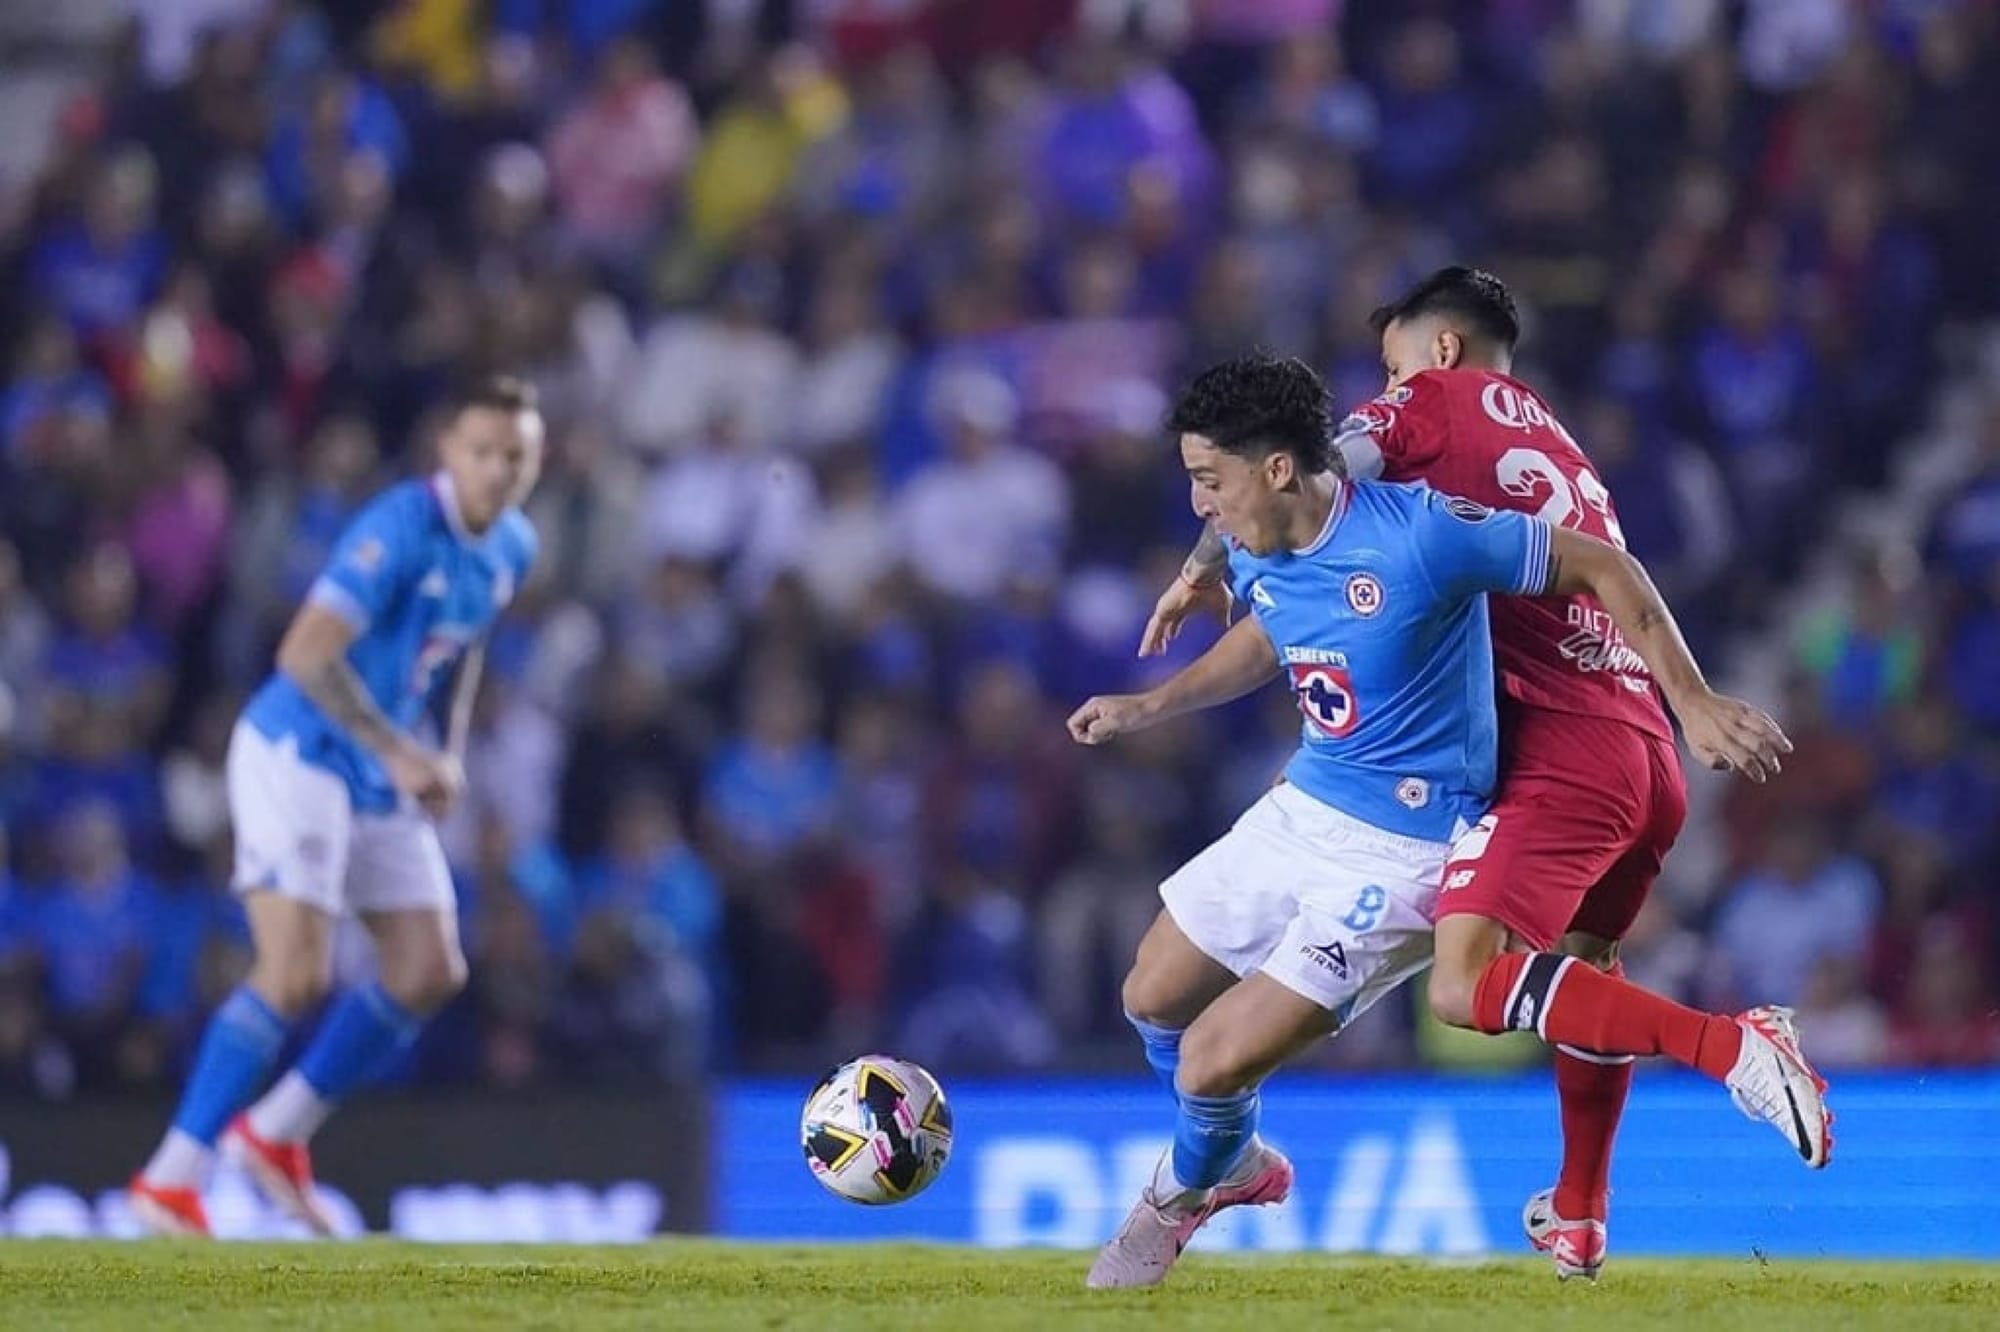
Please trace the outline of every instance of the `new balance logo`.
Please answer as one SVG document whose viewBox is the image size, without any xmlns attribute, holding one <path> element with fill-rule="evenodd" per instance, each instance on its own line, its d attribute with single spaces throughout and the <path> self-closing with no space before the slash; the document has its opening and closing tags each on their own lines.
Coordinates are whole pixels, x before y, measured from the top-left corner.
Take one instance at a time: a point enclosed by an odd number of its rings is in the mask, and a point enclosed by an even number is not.
<svg viewBox="0 0 2000 1332">
<path fill-rule="evenodd" d="M 1349 976 L 1349 967 L 1341 941 L 1334 941 L 1326 944 L 1301 946 L 1301 953 L 1316 965 L 1344 980 Z"/>
<path fill-rule="evenodd" d="M 1264 587 L 1263 582 L 1259 580 L 1251 586 L 1251 599 L 1254 603 L 1274 610 L 1277 604 L 1272 596 Z"/>
</svg>

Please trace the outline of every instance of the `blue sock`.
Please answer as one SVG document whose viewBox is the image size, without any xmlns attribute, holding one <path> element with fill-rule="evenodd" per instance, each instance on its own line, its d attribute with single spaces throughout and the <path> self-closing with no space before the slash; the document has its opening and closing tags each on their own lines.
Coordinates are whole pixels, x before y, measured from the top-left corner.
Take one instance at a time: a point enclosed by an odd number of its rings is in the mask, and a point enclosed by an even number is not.
<svg viewBox="0 0 2000 1332">
<path fill-rule="evenodd" d="M 246 985 L 232 992 L 210 1019 L 174 1120 L 174 1127 L 203 1144 L 212 1147 L 229 1121 L 262 1085 L 283 1048 L 289 1032 L 289 1024 Z"/>
<path fill-rule="evenodd" d="M 1178 1096 L 1175 1080 L 1179 1062 L 1182 1031 L 1157 1026 L 1128 1013 L 1128 1020 L 1139 1034 L 1147 1061 L 1172 1095 Z"/>
<path fill-rule="evenodd" d="M 396 1058 L 413 1043 L 422 1028 L 422 1019 L 404 1008 L 376 981 L 345 993 L 332 1007 L 297 1064 L 298 1072 L 325 1101 L 338 1101 L 387 1071 Z"/>
<path fill-rule="evenodd" d="M 1256 1089 L 1232 1095 L 1215 1097 L 1181 1093 L 1172 1153 L 1176 1182 L 1187 1188 L 1211 1188 L 1221 1182 L 1238 1161 L 1257 1130 L 1261 1100 Z"/>
</svg>

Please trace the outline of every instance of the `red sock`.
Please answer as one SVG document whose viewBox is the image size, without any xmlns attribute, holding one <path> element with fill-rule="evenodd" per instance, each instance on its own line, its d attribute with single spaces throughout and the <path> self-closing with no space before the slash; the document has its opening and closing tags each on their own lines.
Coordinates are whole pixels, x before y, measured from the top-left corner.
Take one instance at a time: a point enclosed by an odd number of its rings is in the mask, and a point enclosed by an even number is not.
<svg viewBox="0 0 2000 1332">
<path fill-rule="evenodd" d="M 1611 1149 L 1632 1081 L 1634 1064 L 1628 1056 L 1598 1056 L 1587 1058 L 1560 1048 L 1555 1058 L 1555 1079 L 1559 1097 L 1563 1144 L 1563 1160 L 1554 1200 L 1555 1215 L 1570 1221 L 1607 1219 Z"/>
<path fill-rule="evenodd" d="M 1563 1142 L 1563 1160 L 1554 1200 L 1555 1215 L 1567 1220 L 1607 1220 L 1611 1150 L 1632 1082 L 1634 1062 L 1630 1055 L 1604 1055 L 1565 1046 L 1557 1048 L 1554 1071 L 1559 1100 Z M 1623 980 L 1622 964 L 1614 961 L 1605 974 Z"/>
<path fill-rule="evenodd" d="M 1507 953 L 1495 958 L 1483 971 L 1475 989 L 1474 1026 L 1487 1033 L 1532 1029 L 1545 1041 L 1608 1054 L 1666 1055 L 1721 1082 L 1733 1067 L 1741 1047 L 1741 1034 L 1732 1018 L 1693 1010 L 1567 957 L 1545 953 Z"/>
</svg>

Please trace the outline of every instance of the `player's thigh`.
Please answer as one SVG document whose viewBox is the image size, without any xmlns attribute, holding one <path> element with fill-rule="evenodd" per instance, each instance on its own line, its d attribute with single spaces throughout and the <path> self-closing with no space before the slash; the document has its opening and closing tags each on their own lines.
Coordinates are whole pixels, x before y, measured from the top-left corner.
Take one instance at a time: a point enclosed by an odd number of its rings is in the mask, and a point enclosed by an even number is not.
<svg viewBox="0 0 2000 1332">
<path fill-rule="evenodd" d="M 383 987 L 405 1007 L 420 1014 L 429 1013 L 450 999 L 464 984 L 467 972 L 455 911 L 417 908 L 363 911 L 360 917 L 375 945 L 379 978 Z"/>
<path fill-rule="evenodd" d="M 343 914 L 353 826 L 352 804 L 345 784 L 335 774 L 302 761 L 294 740 L 271 740 L 246 722 L 239 722 L 232 734 L 225 762 L 225 783 L 230 808 L 235 852 L 233 888 L 244 895 L 265 893 L 310 907 L 331 918 Z"/>
<path fill-rule="evenodd" d="M 1159 894 L 1165 910 L 1142 942 L 1133 978 L 1142 992 L 1127 994 L 1154 1008 L 1169 1000 L 1194 1004 L 1188 1019 L 1234 979 L 1253 973 L 1278 945 L 1297 910 L 1298 894 L 1327 848 L 1315 840 L 1319 830 L 1311 821 L 1310 799 L 1287 786 L 1264 793 L 1225 833 L 1162 883 Z M 1134 1016 L 1150 1017 L 1145 1009 L 1133 1009 Z"/>
<path fill-rule="evenodd" d="M 1181 1046 L 1175 1086 L 1186 1095 L 1228 1096 L 1255 1087 L 1285 1062 L 1337 1030 L 1338 1020 L 1328 1009 L 1266 973 L 1253 973 L 1215 1000 L 1186 1031 Z"/>
<path fill-rule="evenodd" d="M 1184 1028 L 1239 979 L 1236 974 L 1189 941 L 1168 911 L 1161 909 L 1138 943 L 1134 963 L 1124 982 L 1121 997 L 1126 1011 L 1132 1016 L 1166 1028 Z"/>
<path fill-rule="evenodd" d="M 1641 830 L 1584 895 L 1566 928 L 1569 933 L 1611 942 L 1624 938 L 1658 878 L 1687 818 L 1687 793 L 1677 750 L 1666 740 L 1652 738 L 1647 799 Z"/>
<path fill-rule="evenodd" d="M 433 825 L 416 815 L 401 813 L 357 816 L 349 866 L 347 897 L 371 934 L 376 947 L 381 981 L 389 992 L 411 1007 L 425 1010 L 449 998 L 463 983 L 466 969 L 459 936 L 455 895 L 448 865 Z"/>
<path fill-rule="evenodd" d="M 1441 921 L 1461 914 L 1502 924 L 1532 950 L 1547 951 L 1569 927 L 1586 895 L 1641 834 L 1644 813 L 1627 780 L 1607 773 L 1597 782 L 1591 773 L 1571 774 L 1511 774 L 1504 780 L 1495 802 L 1478 823 L 1455 842 L 1444 869 L 1436 916 Z"/>
</svg>

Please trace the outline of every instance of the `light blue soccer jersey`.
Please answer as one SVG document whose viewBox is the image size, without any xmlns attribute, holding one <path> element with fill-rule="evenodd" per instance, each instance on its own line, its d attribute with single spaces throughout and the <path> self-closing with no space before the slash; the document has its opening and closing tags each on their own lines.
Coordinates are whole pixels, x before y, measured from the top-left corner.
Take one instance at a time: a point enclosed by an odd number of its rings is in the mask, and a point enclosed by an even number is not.
<svg viewBox="0 0 2000 1332">
<path fill-rule="evenodd" d="M 534 560 L 539 541 L 525 515 L 510 508 L 485 533 L 475 536 L 462 526 L 447 475 L 402 483 L 383 492 L 355 518 L 338 541 L 329 564 L 308 593 L 308 600 L 338 613 L 358 630 L 346 657 L 383 713 L 400 727 L 413 727 L 425 713 L 458 659 L 510 602 Z M 380 764 L 322 712 L 280 671 L 271 676 L 246 707 L 245 719 L 269 739 L 296 738 L 301 759 L 342 777 L 359 812 L 382 813 L 395 808 L 398 796 Z"/>
<path fill-rule="evenodd" d="M 1310 547 L 1259 558 L 1235 549 L 1229 554 L 1232 591 L 1254 613 L 1275 647 L 1304 717 L 1300 747 L 1286 769 L 1287 781 L 1326 804 L 1394 835 L 1447 842 L 1483 812 L 1495 781 L 1497 735 L 1492 657 L 1484 592 L 1540 594 L 1546 578 L 1551 534 L 1545 522 L 1517 513 L 1495 511 L 1418 486 L 1355 482 L 1342 485 L 1323 533 Z"/>
</svg>

